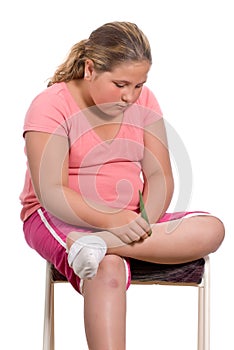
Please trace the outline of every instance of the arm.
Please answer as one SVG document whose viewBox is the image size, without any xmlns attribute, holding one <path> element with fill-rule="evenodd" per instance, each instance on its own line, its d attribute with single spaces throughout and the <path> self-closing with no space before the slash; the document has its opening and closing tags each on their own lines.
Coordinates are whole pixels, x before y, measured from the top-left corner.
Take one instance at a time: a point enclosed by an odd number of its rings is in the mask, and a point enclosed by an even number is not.
<svg viewBox="0 0 234 350">
<path fill-rule="evenodd" d="M 174 184 L 172 171 L 167 142 L 166 132 L 163 119 L 162 119 L 147 127 L 144 134 L 144 144 L 145 148 L 144 153 L 144 157 L 142 162 L 142 166 L 144 179 L 144 187 L 143 196 L 147 214 L 151 223 L 155 223 L 166 211 L 170 203 L 173 194 Z"/>
<path fill-rule="evenodd" d="M 140 232 L 137 227 L 136 231 L 143 235 L 149 228 L 146 222 L 134 212 L 127 210 L 118 210 L 95 203 L 88 202 L 78 193 L 69 187 L 68 174 L 69 146 L 67 138 L 60 136 L 42 132 L 28 131 L 25 136 L 26 144 L 26 149 L 31 177 L 35 192 L 42 206 L 47 210 L 60 219 L 70 224 L 98 229 L 109 229 L 121 227 L 112 231 L 122 239 L 129 242 L 137 239 L 136 235 L 126 235 L 127 229 L 125 225 L 135 226 L 140 227 Z M 131 227 L 130 232 L 134 231 Z"/>
<path fill-rule="evenodd" d="M 33 184 L 35 192 L 42 206 L 54 215 L 67 223 L 88 227 L 105 227 L 106 221 L 113 210 L 112 209 L 98 206 L 94 203 L 90 204 L 80 195 L 69 187 L 68 182 L 68 167 L 69 147 L 68 140 L 64 137 L 42 132 L 27 132 L 25 136 L 26 142 L 26 150 Z"/>
</svg>

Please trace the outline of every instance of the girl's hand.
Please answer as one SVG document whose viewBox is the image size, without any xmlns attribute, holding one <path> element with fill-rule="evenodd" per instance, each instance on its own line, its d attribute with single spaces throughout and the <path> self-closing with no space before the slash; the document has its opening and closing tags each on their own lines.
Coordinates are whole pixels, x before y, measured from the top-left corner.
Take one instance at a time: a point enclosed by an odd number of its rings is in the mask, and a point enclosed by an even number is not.
<svg viewBox="0 0 234 350">
<path fill-rule="evenodd" d="M 127 210 L 117 214 L 112 215 L 112 219 L 108 226 L 108 231 L 112 233 L 118 237 L 122 241 L 127 244 L 140 241 L 140 240 L 145 239 L 149 237 L 148 232 L 150 232 L 151 227 L 141 216 L 141 214 L 137 214 L 132 211 Z"/>
</svg>

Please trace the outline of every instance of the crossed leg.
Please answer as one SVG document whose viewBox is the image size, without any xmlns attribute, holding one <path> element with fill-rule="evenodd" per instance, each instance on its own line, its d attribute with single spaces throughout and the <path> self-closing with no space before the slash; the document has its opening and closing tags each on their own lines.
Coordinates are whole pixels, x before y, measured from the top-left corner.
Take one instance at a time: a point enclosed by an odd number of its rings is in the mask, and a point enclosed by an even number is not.
<svg viewBox="0 0 234 350">
<path fill-rule="evenodd" d="M 217 250 L 224 238 L 224 227 L 222 222 L 216 217 L 208 215 L 198 215 L 195 216 L 167 222 L 155 224 L 152 227 L 153 234 L 148 238 L 142 241 L 129 245 L 118 247 L 109 248 L 108 253 L 131 257 L 137 259 L 156 263 L 173 264 L 191 261 L 205 256 Z"/>
<path fill-rule="evenodd" d="M 216 251 L 224 239 L 224 224 L 217 218 L 210 215 L 196 215 L 196 216 L 160 223 L 152 224 L 152 234 L 149 238 L 130 244 L 125 244 L 117 237 L 107 231 L 96 232 L 94 235 L 101 237 L 107 243 L 107 254 L 113 254 L 124 257 L 128 257 L 151 262 L 168 264 L 179 263 L 195 260 Z M 79 238 L 85 235 L 82 233 L 73 231 L 68 235 L 67 240 L 68 248 Z"/>
</svg>

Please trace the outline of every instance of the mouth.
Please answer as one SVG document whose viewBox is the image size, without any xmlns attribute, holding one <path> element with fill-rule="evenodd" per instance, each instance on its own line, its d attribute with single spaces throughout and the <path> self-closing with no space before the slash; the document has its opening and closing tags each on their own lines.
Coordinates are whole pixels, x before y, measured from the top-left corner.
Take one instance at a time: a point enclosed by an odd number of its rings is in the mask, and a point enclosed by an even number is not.
<svg viewBox="0 0 234 350">
<path fill-rule="evenodd" d="M 115 116 L 116 115 L 121 114 L 125 112 L 127 108 L 129 108 L 131 104 L 121 103 L 122 102 L 118 102 L 116 103 L 110 103 L 99 106 L 95 106 L 97 107 L 104 113 L 110 116 L 111 115 Z"/>
<path fill-rule="evenodd" d="M 121 110 L 126 110 L 130 105 L 131 104 L 121 103 L 117 103 L 115 106 Z"/>
</svg>

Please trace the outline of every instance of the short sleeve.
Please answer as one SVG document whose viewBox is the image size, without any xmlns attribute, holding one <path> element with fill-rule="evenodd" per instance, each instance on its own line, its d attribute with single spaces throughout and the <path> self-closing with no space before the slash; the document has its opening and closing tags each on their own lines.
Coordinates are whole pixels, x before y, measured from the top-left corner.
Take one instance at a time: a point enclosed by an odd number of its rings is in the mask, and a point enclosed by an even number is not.
<svg viewBox="0 0 234 350">
<path fill-rule="evenodd" d="M 63 136 L 68 136 L 69 132 L 68 117 L 68 113 L 66 105 L 63 96 L 50 90 L 50 87 L 38 95 L 32 102 L 26 114 L 24 123 L 23 132 L 30 131 L 38 131 L 52 133 Z"/>
</svg>

